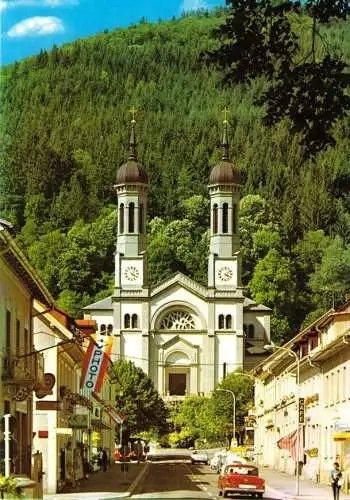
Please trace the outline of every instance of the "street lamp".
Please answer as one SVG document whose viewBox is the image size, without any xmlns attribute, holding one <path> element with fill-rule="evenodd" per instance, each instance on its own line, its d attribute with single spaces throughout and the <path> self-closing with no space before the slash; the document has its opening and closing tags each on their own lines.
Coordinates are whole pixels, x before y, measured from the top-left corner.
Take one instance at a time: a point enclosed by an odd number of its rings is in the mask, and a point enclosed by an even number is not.
<svg viewBox="0 0 350 500">
<path fill-rule="evenodd" d="M 300 360 L 297 354 L 292 349 L 280 346 L 275 346 L 271 341 L 271 344 L 265 345 L 264 349 L 271 352 L 279 350 L 286 352 L 291 356 L 295 358 L 297 371 L 296 380 L 296 389 L 295 393 L 296 397 L 296 416 L 297 428 L 296 433 L 297 431 L 296 456 L 296 495 L 299 496 L 299 487 L 300 483 L 299 468 L 300 443 L 299 420 L 299 412 L 300 406 L 299 393 L 300 371 Z"/>
<path fill-rule="evenodd" d="M 236 398 L 234 392 L 230 390 L 226 389 L 219 388 L 215 390 L 218 391 L 227 392 L 231 394 L 233 401 L 233 411 L 232 428 L 234 444 L 236 441 L 236 428 L 235 424 L 236 410 Z"/>
</svg>

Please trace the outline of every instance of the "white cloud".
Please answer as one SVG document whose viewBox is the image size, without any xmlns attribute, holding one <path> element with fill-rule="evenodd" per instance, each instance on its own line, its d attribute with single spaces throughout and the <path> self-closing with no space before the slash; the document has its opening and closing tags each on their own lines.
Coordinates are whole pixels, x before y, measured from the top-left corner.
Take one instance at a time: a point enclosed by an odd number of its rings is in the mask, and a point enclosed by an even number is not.
<svg viewBox="0 0 350 500">
<path fill-rule="evenodd" d="M 53 8 L 65 6 L 76 5 L 79 3 L 79 0 L 0 0 L 0 11 L 7 9 L 5 8 L 28 7 L 49 7 Z"/>
<path fill-rule="evenodd" d="M 181 12 L 185 12 L 194 11 L 200 9 L 207 9 L 208 7 L 207 3 L 203 0 L 183 0 L 182 5 L 181 3 L 180 10 Z"/>
<path fill-rule="evenodd" d="M 64 32 L 64 27 L 62 22 L 59 18 L 52 16 L 36 16 L 34 17 L 28 18 L 16 24 L 8 31 L 7 36 L 11 38 L 17 38 L 31 36 L 40 36 L 47 35 L 55 33 L 60 33 Z"/>
</svg>

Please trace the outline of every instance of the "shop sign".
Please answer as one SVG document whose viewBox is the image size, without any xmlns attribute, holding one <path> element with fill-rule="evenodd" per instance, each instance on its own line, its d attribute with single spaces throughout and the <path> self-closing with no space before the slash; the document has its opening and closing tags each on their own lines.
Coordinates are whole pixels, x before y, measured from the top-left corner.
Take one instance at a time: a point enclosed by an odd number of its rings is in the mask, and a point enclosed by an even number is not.
<svg viewBox="0 0 350 500">
<path fill-rule="evenodd" d="M 70 437 L 73 433 L 73 429 L 71 428 L 56 428 L 56 434 L 59 435 L 70 435 Z"/>
<path fill-rule="evenodd" d="M 75 415 L 71 415 L 68 420 L 68 425 L 71 427 L 83 428 L 87 428 L 88 426 L 88 415 L 86 414 L 73 414 Z"/>
<path fill-rule="evenodd" d="M 334 432 L 345 433 L 350 433 L 350 422 L 339 421 L 334 424 Z"/>
</svg>

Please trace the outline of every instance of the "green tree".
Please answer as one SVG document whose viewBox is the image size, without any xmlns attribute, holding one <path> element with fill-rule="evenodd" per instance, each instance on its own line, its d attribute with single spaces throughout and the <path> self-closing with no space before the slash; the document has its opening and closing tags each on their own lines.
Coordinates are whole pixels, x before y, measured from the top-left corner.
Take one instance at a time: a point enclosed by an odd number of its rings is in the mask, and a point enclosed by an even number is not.
<svg viewBox="0 0 350 500">
<path fill-rule="evenodd" d="M 132 434 L 153 429 L 161 434 L 167 431 L 167 411 L 162 399 L 154 387 L 152 380 L 144 373 L 142 369 L 136 366 L 133 362 L 121 359 L 113 364 L 113 370 L 115 379 L 117 394 L 116 406 L 118 411 L 126 417 L 128 427 Z"/>
<path fill-rule="evenodd" d="M 340 237 L 336 236 L 325 251 L 321 263 L 317 264 L 315 270 L 310 276 L 309 285 L 311 289 L 315 294 L 314 296 L 315 304 L 330 308 L 344 301 L 344 296 L 349 287 L 350 265 L 350 246 L 344 244 Z"/>
<path fill-rule="evenodd" d="M 228 0 L 232 10 L 225 23 L 216 31 L 216 35 L 222 42 L 220 47 L 208 53 L 210 61 L 214 62 L 225 71 L 225 80 L 230 83 L 250 82 L 263 75 L 269 83 L 267 90 L 263 91 L 256 103 L 266 105 L 265 123 L 272 126 L 286 117 L 290 122 L 292 131 L 301 135 L 301 143 L 307 156 L 313 156 L 330 145 L 334 146 L 335 140 L 332 134 L 332 128 L 337 120 L 345 116 L 350 107 L 350 98 L 346 91 L 349 81 L 346 71 L 346 64 L 337 50 L 329 42 L 325 45 L 321 30 L 322 25 L 333 19 L 345 20 L 350 11 L 349 3 L 345 0 L 337 2 L 330 0 L 308 0 L 303 10 L 299 1 L 247 0 Z M 304 54 L 300 53 L 300 38 L 293 27 L 293 11 L 310 30 L 310 41 L 308 49 Z M 311 17 L 311 23 L 307 24 L 306 16 Z"/>
</svg>

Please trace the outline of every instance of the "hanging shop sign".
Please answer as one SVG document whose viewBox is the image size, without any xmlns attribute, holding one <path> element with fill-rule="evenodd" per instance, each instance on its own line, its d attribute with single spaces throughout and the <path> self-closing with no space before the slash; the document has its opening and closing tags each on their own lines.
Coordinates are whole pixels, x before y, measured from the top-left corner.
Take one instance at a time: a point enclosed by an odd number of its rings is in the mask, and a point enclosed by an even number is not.
<svg viewBox="0 0 350 500">
<path fill-rule="evenodd" d="M 99 335 L 97 336 L 92 336 L 93 340 L 90 343 L 84 357 L 82 369 L 81 381 L 80 386 L 86 389 L 90 392 L 100 392 L 107 368 L 110 361 L 110 356 L 113 344 L 113 337 L 109 335 Z"/>
</svg>

